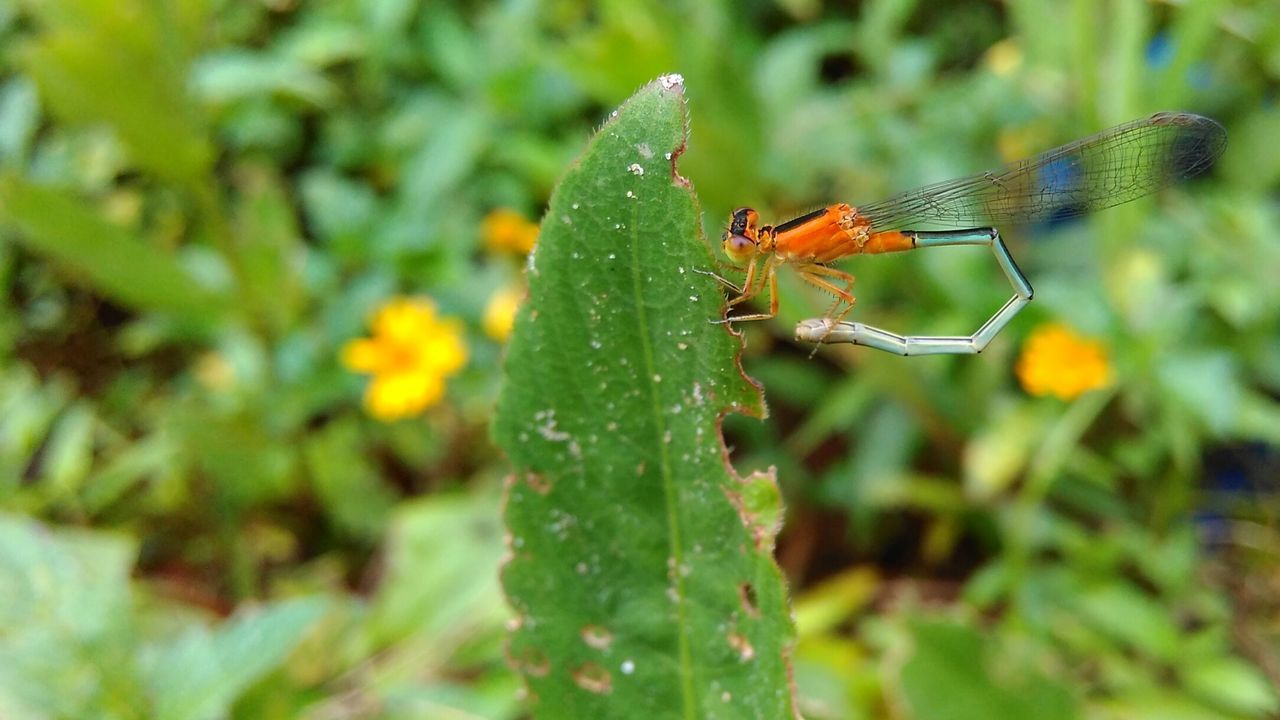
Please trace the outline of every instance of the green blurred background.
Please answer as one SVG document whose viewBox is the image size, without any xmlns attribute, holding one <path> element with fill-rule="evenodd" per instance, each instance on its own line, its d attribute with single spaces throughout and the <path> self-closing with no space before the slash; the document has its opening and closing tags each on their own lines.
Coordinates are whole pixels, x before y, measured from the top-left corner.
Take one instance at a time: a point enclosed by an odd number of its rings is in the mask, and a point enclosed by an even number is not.
<svg viewBox="0 0 1280 720">
<path fill-rule="evenodd" d="M 520 292 L 522 220 L 539 218 L 557 178 L 609 111 L 646 81 L 670 71 L 686 77 L 693 134 L 679 169 L 696 187 L 712 238 L 733 206 L 753 205 L 772 221 L 833 201 L 860 202 L 999 164 L 1160 109 L 1190 110 L 1218 118 L 1232 135 L 1226 157 L 1211 177 L 1052 231 L 1005 233 L 1038 298 L 981 357 L 901 359 L 862 349 L 824 348 L 815 360 L 789 340 L 792 324 L 827 305 L 784 273 L 782 318 L 748 328 L 747 370 L 763 382 L 773 415 L 766 422 L 730 417 L 725 429 L 740 472 L 776 465 L 789 510 L 777 556 L 791 583 L 799 628 L 795 678 L 807 718 L 1271 718 L 1280 706 L 1280 196 L 1280 16 L 1272 0 L 961 0 L 775 0 L 422 2 L 407 0 L 0 0 L 0 493 L 0 718 L 519 718 L 519 682 L 502 661 L 500 486 L 505 464 L 486 431 L 501 372 L 503 298 Z M 431 297 L 442 317 L 459 319 L 468 359 L 441 400 L 394 422 L 372 416 L 360 399 L 368 379 L 343 367 L 343 344 L 368 335 L 371 314 L 403 296 Z M 903 332 L 970 333 L 1009 295 L 987 252 L 957 249 L 856 261 L 859 319 Z M 1068 400 L 1029 395 L 1014 370 L 1027 335 L 1056 322 L 1103 348 L 1112 383 Z"/>
</svg>

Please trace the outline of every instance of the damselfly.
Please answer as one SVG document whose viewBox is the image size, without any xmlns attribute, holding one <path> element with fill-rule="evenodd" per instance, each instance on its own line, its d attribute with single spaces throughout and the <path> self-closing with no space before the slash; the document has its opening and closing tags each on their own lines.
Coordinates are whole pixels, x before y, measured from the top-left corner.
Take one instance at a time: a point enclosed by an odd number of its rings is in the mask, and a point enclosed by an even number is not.
<svg viewBox="0 0 1280 720">
<path fill-rule="evenodd" d="M 1032 298 L 1032 286 L 1015 263 L 999 233 L 996 225 L 1026 225 L 1074 217 L 1134 200 L 1206 171 L 1219 158 L 1226 146 L 1226 131 L 1212 119 L 1189 113 L 1165 112 L 1121 125 L 999 169 L 927 186 L 869 205 L 834 204 L 775 226 L 760 225 L 757 212 L 750 208 L 735 209 L 723 237 L 723 251 L 736 264 L 747 269 L 741 288 L 718 275 L 714 276 L 737 294 L 728 302 L 730 309 L 767 290 L 769 311 L 724 318 L 724 323 L 766 319 L 777 315 L 778 303 L 776 271 L 781 265 L 792 264 L 804 280 L 836 297 L 825 317 L 802 321 L 796 328 L 796 339 L 810 342 L 855 343 L 902 355 L 979 353 Z M 1013 297 L 974 333 L 968 336 L 904 336 L 859 323 L 843 321 L 855 302 L 852 292 L 853 276 L 829 264 L 847 256 L 956 245 L 989 246 L 1014 291 Z"/>
</svg>

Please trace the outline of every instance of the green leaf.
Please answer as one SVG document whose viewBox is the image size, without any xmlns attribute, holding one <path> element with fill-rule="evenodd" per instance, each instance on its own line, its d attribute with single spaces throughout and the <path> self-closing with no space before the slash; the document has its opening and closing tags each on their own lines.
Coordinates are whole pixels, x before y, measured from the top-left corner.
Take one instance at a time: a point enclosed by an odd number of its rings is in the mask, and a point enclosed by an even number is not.
<svg viewBox="0 0 1280 720">
<path fill-rule="evenodd" d="M 478 572 L 477 568 L 493 568 L 499 563 L 502 551 L 501 531 L 493 498 L 485 494 L 434 494 L 405 503 L 396 509 L 388 535 L 384 577 L 371 607 L 367 626 L 369 639 L 375 648 L 391 647 L 419 635 L 423 640 L 421 646 L 413 646 L 413 665 L 434 675 L 430 668 L 442 666 L 463 639 L 499 629 L 506 616 L 494 572 Z"/>
<path fill-rule="evenodd" d="M 516 321 L 493 433 L 515 466 L 505 509 L 512 554 L 504 573 L 505 589 L 519 616 L 508 651 L 527 681 L 539 717 L 783 718 L 795 714 L 787 672 L 793 632 L 782 577 L 771 556 L 780 499 L 776 489 L 761 493 L 759 483 L 775 484 L 772 477 L 746 482 L 728 468 L 718 420 L 729 409 L 763 415 L 762 397 L 736 364 L 741 341 L 712 321 L 722 316 L 722 289 L 699 271 L 713 267 L 695 196 L 673 166 L 688 136 L 682 82 L 674 75 L 647 85 L 612 116 L 555 191 L 528 269 L 529 296 Z"/>
<path fill-rule="evenodd" d="M 1134 647 L 1154 658 L 1168 662 L 1176 661 L 1179 650 L 1179 630 L 1170 616 L 1170 610 L 1129 582 L 1118 580 L 1081 590 L 1071 601 L 1076 613 L 1088 623 L 1109 636 Z"/>
<path fill-rule="evenodd" d="M 276 333 L 283 334 L 295 319 L 300 305 L 299 277 L 305 260 L 305 249 L 283 181 L 269 166 L 258 164 L 245 164 L 238 174 L 240 196 L 236 211 L 236 256 L 241 279 L 238 289 L 251 316 L 258 318 Z"/>
<path fill-rule="evenodd" d="M 58 416 L 69 404 L 74 391 L 64 382 L 42 382 L 34 370 L 25 366 L 16 366 L 0 376 L 0 502 L 9 503 L 22 486 L 22 482 L 34 457 L 43 445 Z"/>
<path fill-rule="evenodd" d="M 1252 717 L 1274 716 L 1280 709 L 1280 697 L 1262 672 L 1244 661 L 1230 656 L 1221 656 L 1206 658 L 1189 658 L 1180 673 L 1189 691 L 1219 709 Z"/>
<path fill-rule="evenodd" d="M 155 650 L 147 658 L 145 673 L 154 698 L 154 717 L 163 720 L 194 720 L 226 716 L 231 702 L 255 681 L 280 666 L 325 609 L 325 602 L 318 598 L 302 598 L 239 614 L 213 632 L 200 628 L 194 628 Z"/>
<path fill-rule="evenodd" d="M 206 102 L 217 104 L 227 104 L 255 97 L 277 95 L 298 100 L 319 107 L 330 105 L 338 94 L 336 87 L 318 71 L 297 60 L 265 54 L 236 50 L 210 55 L 202 59 L 195 68 L 192 81 L 197 95 Z"/>
<path fill-rule="evenodd" d="M 358 538 L 371 539 L 377 537 L 384 527 L 386 518 L 397 498 L 385 485 L 382 478 L 363 453 L 364 443 L 354 418 L 347 417 L 336 421 L 308 436 L 304 442 L 304 455 L 311 482 L 329 518 L 342 530 Z"/>
<path fill-rule="evenodd" d="M 34 84 L 27 77 L 16 77 L 0 85 L 0 166 L 17 167 L 24 161 L 30 150 L 30 144 L 39 126 L 39 111 Z"/>
<path fill-rule="evenodd" d="M 110 693 L 126 693 L 132 682 L 131 638 L 132 602 L 128 580 L 136 543 L 119 536 L 68 531 L 53 532 L 29 519 L 0 515 L 0 626 L 0 715 L 7 717 L 80 717 L 103 716 L 90 708 L 102 708 Z"/>
<path fill-rule="evenodd" d="M 248 412 L 224 413 L 196 399 L 187 402 L 173 403 L 168 421 L 171 429 L 178 435 L 185 450 L 193 457 L 195 465 L 215 484 L 222 511 L 240 511 L 259 503 L 288 496 L 296 487 L 298 467 L 302 459 L 289 444 L 294 439 L 282 433 L 260 414 Z"/>
<path fill-rule="evenodd" d="M 135 548 L 133 543 L 121 537 L 68 532 L 53 536 L 33 521 L 0 514 L 0 596 L 6 599 L 0 606 L 0 627 L 14 632 L 36 618 L 53 625 L 68 636 L 83 640 L 95 640 L 114 623 L 113 614 L 126 612 L 129 606 L 127 579 Z"/>
<path fill-rule="evenodd" d="M 20 55 L 23 65 L 36 80 L 51 109 L 65 120 L 84 123 L 107 122 L 114 128 L 137 164 L 170 180 L 192 180 L 206 172 L 213 161 L 213 148 L 205 133 L 202 120 L 185 93 L 188 57 L 184 46 L 193 38 L 193 27 L 203 28 L 204 9 L 201 2 L 160 3 L 149 0 L 63 0 L 27 4 L 45 29 Z"/>
<path fill-rule="evenodd" d="M 1224 434 L 1232 429 L 1236 421 L 1244 392 L 1239 379 L 1238 361 L 1225 351 L 1193 351 L 1169 354 L 1158 367 L 1158 378 L 1168 393 L 1182 403 L 1201 420 L 1212 433 Z"/>
<path fill-rule="evenodd" d="M 41 483 L 45 485 L 44 491 L 51 499 L 60 501 L 72 498 L 80 489 L 92 466 L 95 418 L 92 408 L 86 402 L 78 402 L 69 407 L 59 420 L 49 435 L 40 473 Z"/>
<path fill-rule="evenodd" d="M 146 245 L 127 231 L 108 222 L 80 201 L 61 191 L 9 177 L 0 179 L 0 222 L 10 222 L 21 231 L 16 237 L 31 250 L 52 259 L 74 272 L 92 288 L 121 303 L 138 309 L 170 311 L 194 319 L 204 319 L 219 308 L 219 299 L 196 284 L 189 274 L 174 258 Z"/>
<path fill-rule="evenodd" d="M 1070 691 L 1039 672 L 1023 658 L 1000 657 L 978 630 L 950 622 L 916 619 L 910 624 L 914 651 L 901 670 L 901 689 L 910 711 L 906 716 L 916 720 L 989 720 L 993 718 L 1035 718 L 1039 720 L 1057 720 L 1077 717 Z"/>
<path fill-rule="evenodd" d="M 81 501 L 86 512 L 94 514 L 103 510 L 123 497 L 128 490 L 150 479 L 163 477 L 170 472 L 178 453 L 173 437 L 163 433 L 158 433 L 131 442 L 103 462 L 85 481 Z"/>
<path fill-rule="evenodd" d="M 989 421 L 966 445 L 964 453 L 964 479 L 966 495 L 979 502 L 989 502 L 1006 492 L 1012 483 L 1023 473 L 1034 448 L 1043 436 L 1047 422 L 1042 411 L 1036 405 L 1021 403 L 1004 403 L 996 406 Z"/>
</svg>

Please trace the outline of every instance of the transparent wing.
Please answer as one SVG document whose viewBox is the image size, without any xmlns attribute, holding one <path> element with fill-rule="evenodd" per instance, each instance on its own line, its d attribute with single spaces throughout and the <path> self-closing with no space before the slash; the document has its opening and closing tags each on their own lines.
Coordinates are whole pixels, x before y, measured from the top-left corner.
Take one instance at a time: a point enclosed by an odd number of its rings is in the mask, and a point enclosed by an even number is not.
<svg viewBox="0 0 1280 720">
<path fill-rule="evenodd" d="M 964 178 L 934 184 L 856 209 L 876 230 L 911 229 L 935 226 L 954 228 L 1006 224 L 1028 224 L 1075 217 L 1140 198 L 1179 181 L 1195 176 L 1210 168 L 1226 148 L 1226 132 L 1216 121 L 1196 114 L 1165 112 L 1124 124 L 1002 168 Z"/>
</svg>

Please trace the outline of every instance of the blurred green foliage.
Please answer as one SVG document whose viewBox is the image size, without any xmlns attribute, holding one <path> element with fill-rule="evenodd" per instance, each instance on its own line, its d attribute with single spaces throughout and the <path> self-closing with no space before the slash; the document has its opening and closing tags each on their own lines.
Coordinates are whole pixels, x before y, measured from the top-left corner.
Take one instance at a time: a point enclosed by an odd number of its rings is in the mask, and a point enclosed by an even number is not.
<svg viewBox="0 0 1280 720">
<path fill-rule="evenodd" d="M 0 715 L 20 717 L 518 717 L 517 680 L 502 661 L 497 484 L 506 467 L 486 438 L 502 348 L 479 331 L 487 298 L 520 281 L 516 264 L 482 251 L 481 220 L 494 207 L 540 215 L 553 184 L 609 110 L 654 76 L 678 70 L 688 85 L 693 136 L 679 170 L 694 183 L 713 237 L 732 207 L 749 203 L 772 221 L 829 201 L 874 201 L 897 190 L 982 169 L 1159 109 L 1193 110 L 1222 120 L 1232 141 L 1215 177 L 1048 233 L 1006 232 L 1038 299 L 981 357 L 901 359 L 859 349 L 825 348 L 814 362 L 787 341 L 795 320 L 820 314 L 825 302 L 784 277 L 783 317 L 748 331 L 747 369 L 764 383 L 772 418 L 725 420 L 739 471 L 776 465 L 790 509 L 777 557 L 790 578 L 800 637 L 793 659 L 801 707 L 809 718 L 1017 716 L 1116 718 L 1259 718 L 1277 713 L 1280 477 L 1280 201 L 1280 17 L 1269 0 L 932 2 L 525 0 L 479 3 L 396 0 L 0 0 L 0 339 Z M 359 379 L 339 366 L 338 350 L 388 298 L 423 293 L 468 324 L 471 361 L 443 403 L 416 420 L 384 425 L 363 415 Z M 860 319 L 916 334 L 970 332 L 1006 294 L 985 254 L 943 250 L 855 262 Z M 1068 404 L 1026 396 L 1010 371 L 1023 335 L 1054 319 L 1107 344 L 1116 383 Z"/>
</svg>

